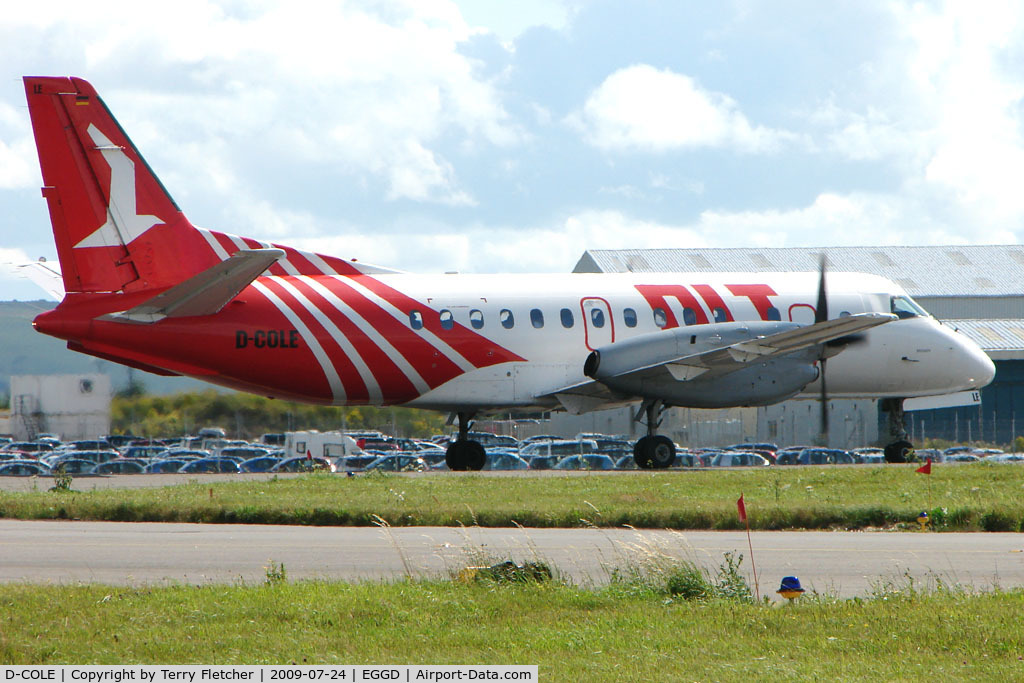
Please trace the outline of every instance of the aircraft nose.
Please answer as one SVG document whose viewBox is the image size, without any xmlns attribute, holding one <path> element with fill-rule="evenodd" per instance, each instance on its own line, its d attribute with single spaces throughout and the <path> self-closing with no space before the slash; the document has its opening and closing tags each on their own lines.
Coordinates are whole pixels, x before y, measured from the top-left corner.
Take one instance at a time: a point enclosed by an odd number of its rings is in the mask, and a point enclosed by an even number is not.
<svg viewBox="0 0 1024 683">
<path fill-rule="evenodd" d="M 961 344 L 964 360 L 962 367 L 965 378 L 965 383 L 972 388 L 979 389 L 989 384 L 994 378 L 996 369 L 992 360 L 978 345 L 964 337 Z"/>
</svg>

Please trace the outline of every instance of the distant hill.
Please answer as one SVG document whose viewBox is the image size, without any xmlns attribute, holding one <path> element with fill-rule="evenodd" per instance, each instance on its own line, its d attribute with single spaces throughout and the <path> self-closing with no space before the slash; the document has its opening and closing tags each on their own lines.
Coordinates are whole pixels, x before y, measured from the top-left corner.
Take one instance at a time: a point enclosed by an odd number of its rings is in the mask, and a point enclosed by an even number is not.
<svg viewBox="0 0 1024 683">
<path fill-rule="evenodd" d="M 9 394 L 11 375 L 35 374 L 98 373 L 110 375 L 115 391 L 127 387 L 129 380 L 129 370 L 124 366 L 68 350 L 63 341 L 36 332 L 32 327 L 32 321 L 35 316 L 56 306 L 56 302 L 45 300 L 33 301 L 10 301 L 0 302 L 0 393 Z M 166 394 L 212 387 L 206 383 L 186 378 L 164 377 L 134 370 L 135 379 L 143 382 L 148 394 Z"/>
</svg>

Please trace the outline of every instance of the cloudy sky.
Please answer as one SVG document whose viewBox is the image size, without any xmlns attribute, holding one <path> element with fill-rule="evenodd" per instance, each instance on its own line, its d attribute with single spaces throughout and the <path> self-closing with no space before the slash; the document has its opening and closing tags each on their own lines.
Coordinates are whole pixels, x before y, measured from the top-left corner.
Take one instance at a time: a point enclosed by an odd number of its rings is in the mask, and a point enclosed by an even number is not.
<svg viewBox="0 0 1024 683">
<path fill-rule="evenodd" d="M 629 2 L 594 0 L 397 0 L 333 1 L 183 0 L 161 3 L 52 1 L 4 6 L 0 23 L 0 261 L 55 257 L 20 76 L 75 75 L 91 81 L 191 220 L 198 225 L 408 270 L 428 272 L 569 271 L 587 248 L 975 244 L 1016 243 L 1024 229 L 1024 9 L 1020 2 L 787 1 Z M 0 274 L 0 299 L 40 298 L 29 282 Z"/>
</svg>

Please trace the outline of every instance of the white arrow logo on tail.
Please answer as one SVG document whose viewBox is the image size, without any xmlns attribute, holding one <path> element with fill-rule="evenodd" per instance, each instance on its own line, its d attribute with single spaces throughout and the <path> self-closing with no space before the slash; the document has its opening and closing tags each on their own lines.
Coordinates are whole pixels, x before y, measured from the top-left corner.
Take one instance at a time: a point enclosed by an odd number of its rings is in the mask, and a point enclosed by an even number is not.
<svg viewBox="0 0 1024 683">
<path fill-rule="evenodd" d="M 106 222 L 95 231 L 79 242 L 75 247 L 102 247 L 126 245 L 140 236 L 152 227 L 165 222 L 154 215 L 137 215 L 136 181 L 134 162 L 126 156 L 122 148 L 112 143 L 94 124 L 89 124 L 88 133 L 108 163 L 111 171 L 110 196 Z"/>
</svg>

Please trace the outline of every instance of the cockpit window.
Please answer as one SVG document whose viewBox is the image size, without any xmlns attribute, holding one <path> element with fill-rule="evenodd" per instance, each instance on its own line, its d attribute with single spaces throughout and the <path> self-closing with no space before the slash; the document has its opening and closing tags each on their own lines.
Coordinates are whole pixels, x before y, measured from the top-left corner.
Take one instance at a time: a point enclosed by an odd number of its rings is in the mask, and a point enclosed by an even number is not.
<svg viewBox="0 0 1024 683">
<path fill-rule="evenodd" d="M 930 315 L 908 296 L 893 296 L 891 299 L 891 312 L 896 315 L 901 319 L 916 317 L 927 317 Z"/>
</svg>

